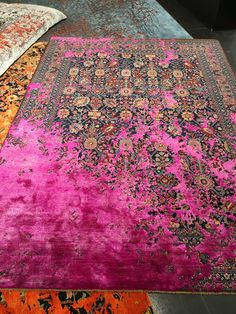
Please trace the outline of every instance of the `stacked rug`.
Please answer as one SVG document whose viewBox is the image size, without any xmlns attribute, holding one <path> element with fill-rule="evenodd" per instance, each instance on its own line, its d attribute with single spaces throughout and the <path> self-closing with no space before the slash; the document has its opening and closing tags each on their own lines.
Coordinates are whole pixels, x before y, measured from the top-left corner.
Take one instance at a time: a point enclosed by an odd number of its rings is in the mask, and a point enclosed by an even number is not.
<svg viewBox="0 0 236 314">
<path fill-rule="evenodd" d="M 233 127 L 236 92 L 235 78 L 217 41 L 201 40 L 113 39 L 89 39 L 52 37 L 35 75 L 29 86 L 23 102 L 1 151 L 0 158 L 0 198 L 1 219 L 0 224 L 0 286 L 4 288 L 91 289 L 143 289 L 165 291 L 233 291 L 235 287 L 235 244 L 233 235 L 235 230 L 234 133 Z"/>
</svg>

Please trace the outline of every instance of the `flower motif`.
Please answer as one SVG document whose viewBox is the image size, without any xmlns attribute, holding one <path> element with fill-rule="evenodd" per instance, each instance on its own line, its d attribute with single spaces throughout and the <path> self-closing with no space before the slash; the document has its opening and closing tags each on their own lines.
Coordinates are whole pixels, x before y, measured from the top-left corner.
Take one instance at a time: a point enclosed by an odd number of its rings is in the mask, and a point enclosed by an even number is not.
<svg viewBox="0 0 236 314">
<path fill-rule="evenodd" d="M 128 110 L 124 110 L 120 113 L 120 117 L 125 120 L 128 120 L 132 118 L 132 112 Z"/>
<path fill-rule="evenodd" d="M 183 72 L 179 70 L 174 70 L 173 72 L 173 76 L 176 78 L 182 78 L 183 76 Z"/>
<path fill-rule="evenodd" d="M 77 133 L 83 129 L 83 125 L 78 123 L 72 123 L 69 127 L 69 131 L 72 133 Z"/>
<path fill-rule="evenodd" d="M 103 52 L 98 52 L 98 54 L 97 54 L 99 58 L 103 58 L 107 57 L 107 53 Z"/>
<path fill-rule="evenodd" d="M 139 78 L 135 80 L 134 83 L 135 86 L 141 86 L 145 84 L 145 81 Z"/>
<path fill-rule="evenodd" d="M 88 116 L 92 119 L 96 120 L 97 119 L 101 116 L 101 112 L 96 109 L 93 110 L 88 112 Z"/>
<path fill-rule="evenodd" d="M 199 109 L 203 109 L 207 107 L 207 102 L 205 101 L 199 100 L 195 102 L 194 106 Z"/>
<path fill-rule="evenodd" d="M 71 76 L 75 76 L 78 75 L 79 71 L 80 70 L 76 67 L 74 67 L 70 69 L 69 73 Z"/>
<path fill-rule="evenodd" d="M 156 121 L 158 122 L 162 120 L 163 120 L 164 116 L 163 112 L 158 112 L 156 115 Z"/>
<path fill-rule="evenodd" d="M 76 88 L 71 86 L 67 86 L 64 90 L 64 94 L 69 95 L 73 94 L 76 90 Z"/>
<path fill-rule="evenodd" d="M 203 134 L 204 132 L 207 136 L 212 137 L 214 134 L 214 130 L 210 127 L 204 127 L 203 130 Z"/>
<path fill-rule="evenodd" d="M 198 150 L 201 150 L 202 149 L 201 144 L 198 140 L 194 139 L 189 139 L 188 144 L 189 145 Z"/>
<path fill-rule="evenodd" d="M 109 67 L 113 67 L 117 65 L 119 63 L 115 60 L 111 60 L 109 63 Z"/>
<path fill-rule="evenodd" d="M 85 97 L 81 96 L 82 97 L 78 97 L 74 100 L 73 104 L 76 106 L 81 107 L 86 106 L 89 102 L 90 101 L 89 97 Z"/>
<path fill-rule="evenodd" d="M 82 77 L 80 81 L 81 86 L 82 85 L 86 85 L 90 83 L 90 82 L 89 78 L 85 77 Z"/>
<path fill-rule="evenodd" d="M 146 104 L 147 106 L 148 102 L 148 99 L 146 98 L 138 98 L 134 100 L 134 106 L 138 108 L 144 108 Z"/>
<path fill-rule="evenodd" d="M 12 102 L 17 101 L 18 100 L 18 96 L 16 95 L 10 95 L 7 97 L 7 101 Z"/>
<path fill-rule="evenodd" d="M 132 140 L 128 138 L 123 138 L 125 139 L 121 139 L 120 142 L 119 146 L 121 149 L 128 150 L 132 149 L 133 146 L 132 141 Z"/>
<path fill-rule="evenodd" d="M 149 77 L 153 78 L 157 76 L 157 71 L 153 69 L 150 69 L 150 71 L 149 69 L 147 73 Z"/>
<path fill-rule="evenodd" d="M 194 114 L 192 112 L 188 111 L 184 111 L 182 114 L 182 118 L 187 121 L 192 121 L 194 118 Z"/>
<path fill-rule="evenodd" d="M 172 174 L 165 174 L 167 175 L 163 175 L 159 178 L 159 182 L 162 186 L 167 187 L 172 187 L 176 185 L 177 183 L 177 181 L 174 175 Z"/>
<path fill-rule="evenodd" d="M 121 75 L 124 77 L 130 77 L 131 75 L 131 71 L 128 69 L 124 69 L 121 71 Z"/>
<path fill-rule="evenodd" d="M 98 69 L 95 71 L 95 75 L 99 77 L 103 77 L 105 74 L 105 73 L 104 69 Z"/>
<path fill-rule="evenodd" d="M 195 182 L 199 187 L 207 190 L 211 189 L 214 185 L 214 183 L 211 177 L 204 174 L 202 174 L 195 177 Z"/>
<path fill-rule="evenodd" d="M 189 93 L 186 89 L 182 88 L 177 88 L 179 89 L 176 89 L 175 93 L 180 97 L 186 97 L 190 94 Z"/>
<path fill-rule="evenodd" d="M 150 60 L 151 60 L 156 57 L 155 54 L 146 54 L 145 57 Z"/>
<path fill-rule="evenodd" d="M 120 89 L 120 94 L 123 96 L 131 96 L 133 92 L 134 91 L 130 88 L 124 88 Z"/>
<path fill-rule="evenodd" d="M 99 109 L 102 105 L 102 100 L 100 98 L 94 97 L 95 98 L 91 98 L 90 102 L 90 106 L 95 109 Z"/>
<path fill-rule="evenodd" d="M 140 61 L 135 61 L 134 63 L 134 67 L 138 68 L 142 68 L 140 67 L 144 66 L 144 62 Z"/>
<path fill-rule="evenodd" d="M 172 87 L 172 82 L 168 79 L 164 79 L 161 81 L 161 85 L 164 87 L 162 88 L 168 88 Z"/>
<path fill-rule="evenodd" d="M 101 129 L 104 134 L 112 134 L 116 129 L 115 125 L 110 123 L 111 124 L 107 124 L 102 127 L 102 129 Z"/>
<path fill-rule="evenodd" d="M 157 151 L 162 152 L 166 151 L 167 150 L 167 146 L 166 145 L 162 143 L 156 142 L 154 145 Z"/>
<path fill-rule="evenodd" d="M 95 63 L 91 60 L 87 60 L 83 63 L 85 67 L 90 67 Z"/>
<path fill-rule="evenodd" d="M 90 137 L 92 138 L 87 138 L 84 143 L 84 147 L 87 149 L 95 149 L 97 146 L 97 142 L 96 138 Z"/>
<path fill-rule="evenodd" d="M 117 101 L 115 99 L 109 98 L 105 98 L 103 101 L 106 106 L 112 108 L 117 106 Z"/>
<path fill-rule="evenodd" d="M 181 129 L 173 125 L 169 125 L 168 127 L 168 131 L 171 135 L 176 136 L 180 135 L 181 133 Z"/>
<path fill-rule="evenodd" d="M 44 115 L 44 111 L 43 109 L 33 108 L 31 112 L 31 114 L 32 116 L 37 118 L 38 119 L 42 119 Z"/>
<path fill-rule="evenodd" d="M 131 57 L 131 54 L 127 53 L 122 53 L 122 57 L 127 59 Z"/>
<path fill-rule="evenodd" d="M 59 110 L 57 114 L 58 117 L 62 119 L 68 117 L 69 113 L 70 113 L 68 109 L 64 108 L 63 108 Z"/>
</svg>

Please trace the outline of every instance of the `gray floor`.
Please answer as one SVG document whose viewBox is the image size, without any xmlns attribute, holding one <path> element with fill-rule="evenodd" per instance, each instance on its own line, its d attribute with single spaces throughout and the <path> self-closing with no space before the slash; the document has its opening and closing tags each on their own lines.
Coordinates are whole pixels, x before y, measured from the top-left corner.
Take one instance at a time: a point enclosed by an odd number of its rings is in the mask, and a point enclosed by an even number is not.
<svg viewBox="0 0 236 314">
<path fill-rule="evenodd" d="M 200 21 L 194 16 L 176 0 L 158 0 L 159 3 L 178 21 L 180 25 L 184 27 L 190 35 L 194 38 L 210 38 L 219 40 L 224 49 L 225 52 L 229 60 L 231 65 L 236 73 L 236 29 L 230 30 L 216 31 L 212 31 L 209 29 Z"/>
<path fill-rule="evenodd" d="M 194 295 L 186 294 L 188 295 L 180 294 L 162 294 L 151 293 L 149 296 L 151 300 L 154 314 L 236 314 L 236 295 Z"/>
</svg>

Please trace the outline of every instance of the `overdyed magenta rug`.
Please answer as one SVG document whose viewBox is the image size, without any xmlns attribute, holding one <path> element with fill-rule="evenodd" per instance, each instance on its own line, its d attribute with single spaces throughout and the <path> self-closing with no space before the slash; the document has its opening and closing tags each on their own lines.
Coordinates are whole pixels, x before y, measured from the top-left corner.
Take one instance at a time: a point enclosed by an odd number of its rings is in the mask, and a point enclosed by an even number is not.
<svg viewBox="0 0 236 314">
<path fill-rule="evenodd" d="M 203 40 L 159 40 L 52 38 L 35 76 L 29 87 L 24 101 L 1 152 L 0 184 L 0 288 L 122 289 L 145 289 L 167 291 L 233 291 L 235 287 L 234 199 L 233 121 L 235 117 L 231 110 L 236 103 L 236 87 L 235 80 L 218 42 Z"/>
</svg>

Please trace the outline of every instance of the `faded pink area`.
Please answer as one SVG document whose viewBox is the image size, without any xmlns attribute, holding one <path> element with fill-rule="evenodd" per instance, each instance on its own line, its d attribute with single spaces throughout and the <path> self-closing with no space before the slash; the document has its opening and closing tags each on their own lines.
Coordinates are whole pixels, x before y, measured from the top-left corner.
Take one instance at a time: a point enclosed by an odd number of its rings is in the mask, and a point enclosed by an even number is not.
<svg viewBox="0 0 236 314">
<path fill-rule="evenodd" d="M 57 159 L 58 150 L 61 146 L 60 135 L 47 132 L 37 123 L 32 124 L 22 119 L 20 124 L 10 130 L 13 137 L 24 139 L 19 145 L 12 145 L 9 140 L 5 145 L 1 153 L 0 177 L 4 185 L 0 185 L 0 204 L 1 218 L 0 227 L 2 252 L 1 257 L 0 270 L 9 272 L 0 281 L 2 287 L 34 288 L 89 289 L 147 289 L 170 290 L 183 289 L 191 276 L 195 273 L 196 268 L 201 268 L 203 277 L 209 274 L 209 269 L 200 266 L 198 254 L 190 251 L 174 237 L 168 226 L 171 221 L 171 216 L 159 215 L 154 228 L 162 227 L 163 232 L 159 237 L 154 250 L 146 245 L 147 237 L 144 230 L 134 230 L 132 226 L 147 218 L 145 213 L 136 211 L 146 192 L 141 187 L 136 199 L 129 196 L 128 189 L 137 176 L 123 170 L 115 188 L 111 190 L 106 183 L 108 178 L 105 174 L 97 178 L 77 165 L 74 142 L 63 144 L 68 156 Z M 180 148 L 178 141 L 170 138 L 162 132 L 160 139 L 176 152 L 175 164 L 167 169 L 170 173 L 174 173 L 181 183 L 176 188 L 182 191 L 193 215 L 199 210 L 201 204 L 198 204 L 184 182 L 182 167 L 177 153 Z M 215 255 L 216 240 L 205 233 L 207 246 L 212 247 L 211 253 Z M 142 171 L 150 165 L 147 157 L 143 151 Z M 218 236 L 227 237 L 227 233 L 217 228 Z M 170 275 L 167 270 L 170 264 L 176 270 Z M 228 249 L 221 251 L 221 256 L 231 255 Z M 127 137 L 125 129 L 120 132 L 120 138 Z M 194 151 L 186 150 L 194 157 L 199 158 Z M 143 176 L 143 186 L 149 184 Z M 94 172 L 99 171 L 100 164 Z"/>
</svg>

